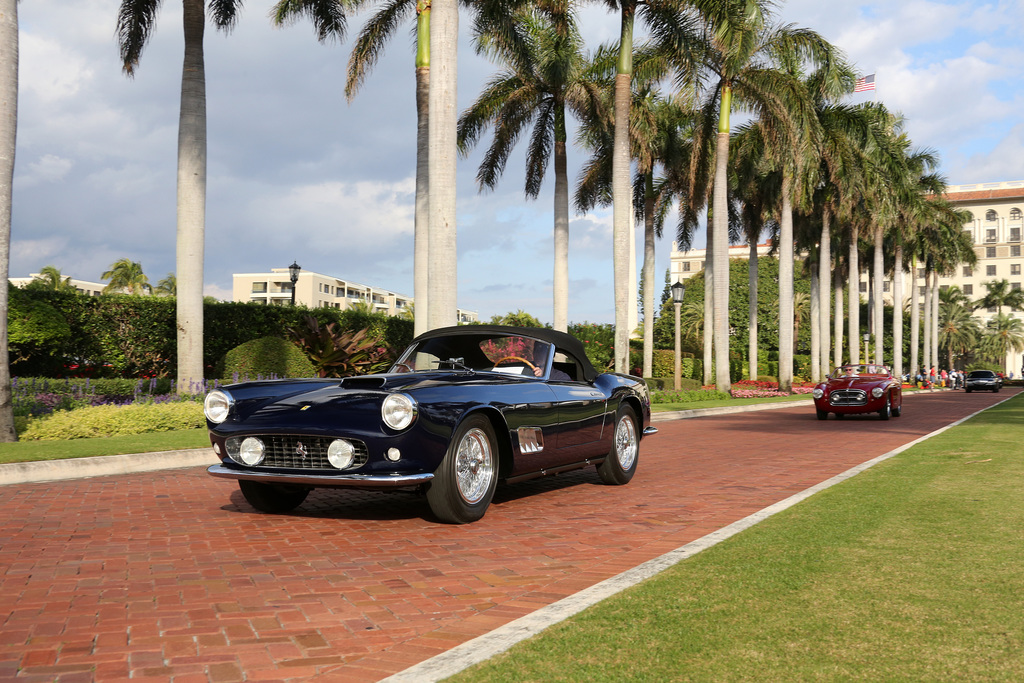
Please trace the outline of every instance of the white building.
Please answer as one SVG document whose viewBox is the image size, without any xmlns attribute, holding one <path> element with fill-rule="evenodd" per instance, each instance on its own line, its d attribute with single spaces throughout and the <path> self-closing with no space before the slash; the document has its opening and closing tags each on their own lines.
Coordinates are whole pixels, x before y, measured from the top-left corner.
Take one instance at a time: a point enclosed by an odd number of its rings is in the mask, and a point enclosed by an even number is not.
<svg viewBox="0 0 1024 683">
<path fill-rule="evenodd" d="M 306 270 L 299 270 L 295 288 L 295 302 L 311 308 L 326 307 L 344 310 L 357 303 L 366 303 L 373 312 L 381 312 L 391 316 L 400 315 L 414 304 L 413 298 L 396 292 Z M 254 302 L 269 305 L 290 305 L 292 301 L 292 284 L 288 268 L 273 268 L 270 272 L 233 274 L 233 302 Z M 457 312 L 458 322 L 477 322 L 478 314 L 474 311 L 459 310 Z"/>
</svg>

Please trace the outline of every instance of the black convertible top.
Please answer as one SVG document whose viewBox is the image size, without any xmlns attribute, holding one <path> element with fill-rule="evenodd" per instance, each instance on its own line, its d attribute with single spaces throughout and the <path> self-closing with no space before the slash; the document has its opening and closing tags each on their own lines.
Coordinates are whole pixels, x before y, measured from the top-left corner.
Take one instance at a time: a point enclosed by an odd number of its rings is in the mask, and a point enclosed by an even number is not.
<svg viewBox="0 0 1024 683">
<path fill-rule="evenodd" d="M 558 350 L 573 356 L 580 365 L 586 381 L 591 381 L 599 374 L 589 361 L 582 343 L 576 338 L 566 333 L 548 328 L 521 327 L 497 325 L 463 325 L 438 328 L 423 333 L 415 338 L 413 342 L 444 337 L 463 336 L 491 337 L 498 336 L 521 336 L 535 339 L 553 344 Z"/>
</svg>

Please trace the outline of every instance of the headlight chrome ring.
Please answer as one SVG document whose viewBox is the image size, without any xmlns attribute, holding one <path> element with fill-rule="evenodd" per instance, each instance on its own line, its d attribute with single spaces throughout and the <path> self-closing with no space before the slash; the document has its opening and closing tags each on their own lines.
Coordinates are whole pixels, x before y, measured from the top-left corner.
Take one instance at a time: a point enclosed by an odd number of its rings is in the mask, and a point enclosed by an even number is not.
<svg viewBox="0 0 1024 683">
<path fill-rule="evenodd" d="M 239 457 L 242 462 L 247 465 L 254 466 L 263 461 L 265 453 L 265 445 L 258 437 L 248 437 L 241 442 Z"/>
<path fill-rule="evenodd" d="M 406 429 L 414 422 L 418 414 L 417 402 L 409 395 L 401 393 L 395 393 L 387 396 L 382 405 L 382 419 L 389 428 L 398 431 Z"/>
<path fill-rule="evenodd" d="M 224 390 L 217 389 L 209 393 L 204 400 L 204 414 L 207 419 L 216 424 L 222 423 L 226 420 L 234 406 L 235 402 L 231 394 Z"/>
<path fill-rule="evenodd" d="M 876 387 L 872 389 L 871 393 L 874 398 L 879 398 L 884 394 L 884 390 L 880 387 Z"/>
</svg>

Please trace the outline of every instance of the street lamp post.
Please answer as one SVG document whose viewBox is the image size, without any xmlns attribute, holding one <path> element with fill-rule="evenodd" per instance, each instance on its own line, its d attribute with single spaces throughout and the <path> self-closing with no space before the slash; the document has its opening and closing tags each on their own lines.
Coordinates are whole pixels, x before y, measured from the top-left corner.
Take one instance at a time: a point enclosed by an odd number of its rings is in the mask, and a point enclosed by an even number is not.
<svg viewBox="0 0 1024 683">
<path fill-rule="evenodd" d="M 866 333 L 863 336 L 864 346 L 865 350 L 864 355 L 864 362 L 868 363 L 872 361 L 870 361 L 869 352 L 869 348 L 870 334 Z"/>
<path fill-rule="evenodd" d="M 295 307 L 296 299 L 296 293 L 295 289 L 301 267 L 294 261 L 289 268 L 290 280 L 292 285 L 291 298 L 291 305 Z"/>
<path fill-rule="evenodd" d="M 678 281 L 670 287 L 674 307 L 675 327 L 674 366 L 674 391 L 681 391 L 681 344 L 680 321 L 680 311 L 685 291 L 685 285 Z"/>
</svg>

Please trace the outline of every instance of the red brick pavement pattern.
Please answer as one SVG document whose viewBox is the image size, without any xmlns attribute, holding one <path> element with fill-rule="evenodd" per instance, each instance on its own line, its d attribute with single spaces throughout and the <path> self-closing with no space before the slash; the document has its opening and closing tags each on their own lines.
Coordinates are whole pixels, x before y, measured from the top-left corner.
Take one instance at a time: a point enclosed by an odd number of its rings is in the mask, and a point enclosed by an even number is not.
<svg viewBox="0 0 1024 683">
<path fill-rule="evenodd" d="M 639 472 L 628 487 L 604 487 L 592 469 L 503 488 L 483 521 L 467 526 L 440 525 L 431 519 L 424 498 L 412 493 L 314 491 L 296 514 L 277 516 L 256 513 L 245 503 L 234 484 L 208 476 L 202 468 L 0 487 L 0 678 L 33 681 L 298 681 L 317 676 L 333 681 L 370 681 L 379 679 L 684 544 L 1007 396 L 956 393 L 916 396 L 907 400 L 903 417 L 883 422 L 872 416 L 817 422 L 811 406 L 659 423 L 660 433 L 642 443 Z"/>
</svg>

